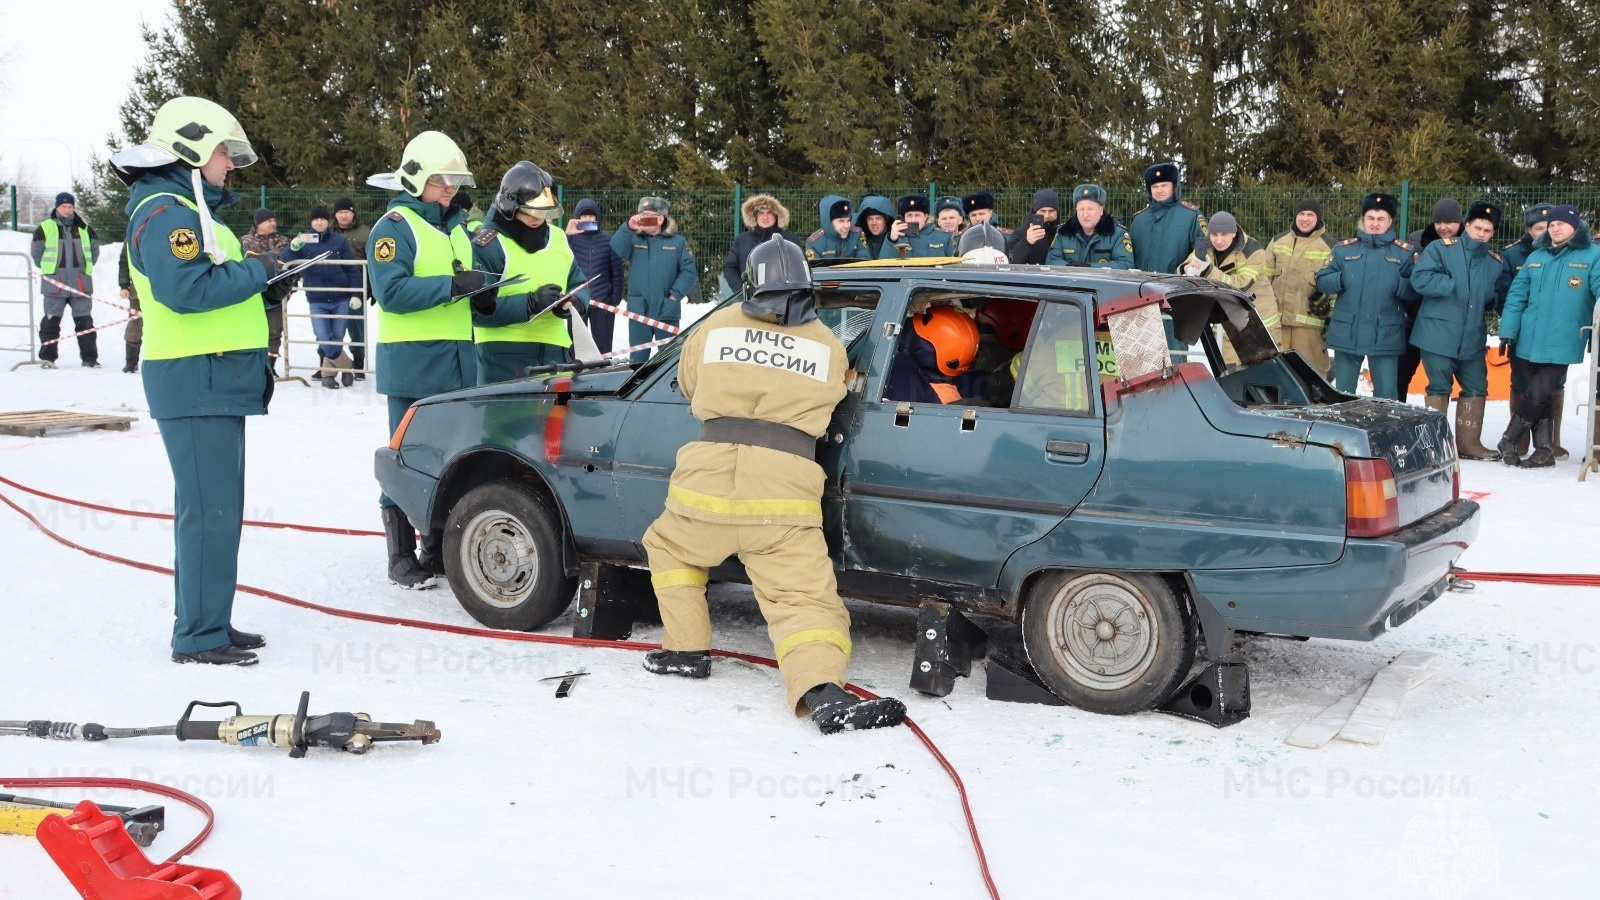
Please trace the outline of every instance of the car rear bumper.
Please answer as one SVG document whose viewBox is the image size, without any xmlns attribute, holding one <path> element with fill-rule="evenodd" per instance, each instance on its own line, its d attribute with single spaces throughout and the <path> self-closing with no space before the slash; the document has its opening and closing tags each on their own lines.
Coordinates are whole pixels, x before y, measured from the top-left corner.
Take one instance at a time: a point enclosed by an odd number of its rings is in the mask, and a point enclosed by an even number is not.
<svg viewBox="0 0 1600 900">
<path fill-rule="evenodd" d="M 427 519 L 438 485 L 438 480 L 432 477 L 405 466 L 398 451 L 385 447 L 375 451 L 375 476 L 383 493 L 399 507 L 418 530 L 425 532 L 429 529 Z"/>
<path fill-rule="evenodd" d="M 1212 603 L 1232 630 L 1351 640 L 1370 640 L 1409 619 L 1445 591 L 1451 566 L 1477 537 L 1479 505 L 1471 501 L 1457 501 L 1439 512 L 1382 539 L 1349 539 L 1339 560 L 1325 565 L 1263 569 L 1197 570 L 1189 574 L 1193 589 Z"/>
</svg>

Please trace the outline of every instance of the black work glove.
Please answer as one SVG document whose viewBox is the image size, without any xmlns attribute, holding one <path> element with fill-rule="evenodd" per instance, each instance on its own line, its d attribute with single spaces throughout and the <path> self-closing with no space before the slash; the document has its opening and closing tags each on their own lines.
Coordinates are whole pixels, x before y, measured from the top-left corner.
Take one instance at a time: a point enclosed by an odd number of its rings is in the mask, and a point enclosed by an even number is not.
<svg viewBox="0 0 1600 900">
<path fill-rule="evenodd" d="M 489 283 L 489 277 L 484 273 L 471 270 L 463 270 L 456 273 L 452 280 L 451 291 L 453 297 L 462 297 L 480 289 Z M 495 301 L 498 290 L 489 290 L 470 296 L 470 302 L 472 310 L 482 315 L 491 315 L 495 310 Z"/>
<path fill-rule="evenodd" d="M 1516 343 L 1516 339 L 1512 338 L 1502 338 L 1498 346 L 1498 355 L 1502 358 L 1506 358 L 1514 356 L 1514 350 Z"/>
<path fill-rule="evenodd" d="M 265 270 L 266 278 L 269 280 L 279 273 L 282 268 L 282 264 L 276 255 L 270 254 L 254 254 L 252 257 L 260 261 Z"/>
<path fill-rule="evenodd" d="M 561 299 L 563 293 L 559 287 L 553 284 L 546 284 L 527 294 L 527 314 L 530 319 L 554 305 Z M 565 318 L 565 309 L 558 309 L 554 314 Z"/>
<path fill-rule="evenodd" d="M 293 292 L 298 282 L 298 278 L 286 278 L 268 286 L 262 293 L 264 305 L 270 308 L 282 305 Z"/>
</svg>

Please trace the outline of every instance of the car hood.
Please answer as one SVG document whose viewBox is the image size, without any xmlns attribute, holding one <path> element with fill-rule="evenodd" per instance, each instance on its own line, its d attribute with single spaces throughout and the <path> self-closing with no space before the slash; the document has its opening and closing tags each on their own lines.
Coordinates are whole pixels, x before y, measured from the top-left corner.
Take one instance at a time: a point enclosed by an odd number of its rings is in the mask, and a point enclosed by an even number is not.
<svg viewBox="0 0 1600 900">
<path fill-rule="evenodd" d="M 612 368 L 588 370 L 578 373 L 563 373 L 544 375 L 468 388 L 433 396 L 420 401 L 418 405 L 429 405 L 467 400 L 513 398 L 557 392 L 579 395 L 607 394 L 616 393 L 633 374 L 633 370 L 624 363 Z"/>
</svg>

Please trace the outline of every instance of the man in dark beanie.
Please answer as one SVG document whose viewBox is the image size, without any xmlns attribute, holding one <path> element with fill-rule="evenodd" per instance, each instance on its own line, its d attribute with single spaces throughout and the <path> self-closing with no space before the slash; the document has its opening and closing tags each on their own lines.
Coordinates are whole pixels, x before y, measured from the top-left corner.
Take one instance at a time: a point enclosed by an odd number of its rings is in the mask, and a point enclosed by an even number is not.
<svg viewBox="0 0 1600 900">
<path fill-rule="evenodd" d="M 289 238 L 279 233 L 276 213 L 263 206 L 255 212 L 253 230 L 240 238 L 241 247 L 249 255 L 277 259 L 289 242 Z M 262 293 L 268 324 L 268 357 L 276 377 L 284 324 L 283 304 L 298 282 L 298 278 L 293 277 L 283 279 L 267 287 Z"/>
<path fill-rule="evenodd" d="M 585 197 L 579 200 L 564 229 L 575 262 L 587 276 L 598 278 L 588 289 L 589 298 L 614 306 L 620 306 L 624 298 L 625 285 L 622 260 L 611 247 L 612 233 L 603 229 L 601 222 L 602 212 L 597 200 Z M 615 325 L 614 314 L 591 306 L 587 312 L 588 325 L 597 348 L 601 353 L 610 353 L 613 347 Z"/>
<path fill-rule="evenodd" d="M 69 191 L 57 194 L 50 215 L 33 231 L 32 258 L 42 274 L 53 280 L 42 282 L 41 293 L 44 311 L 39 330 L 41 368 L 54 368 L 58 357 L 62 318 L 67 308 L 71 310 L 80 360 L 84 367 L 99 368 L 96 332 L 92 330 L 93 263 L 99 244 L 94 232 L 77 213 L 75 197 Z"/>
<path fill-rule="evenodd" d="M 1486 332 L 1485 317 L 1507 285 L 1510 275 L 1500 256 L 1489 247 L 1502 216 L 1498 205 L 1483 201 L 1472 204 L 1462 237 L 1440 237 L 1417 254 L 1410 282 L 1421 298 L 1410 342 L 1419 352 L 1428 380 L 1425 401 L 1428 408 L 1447 413 L 1454 382 L 1460 389 L 1455 420 L 1455 436 L 1458 455 L 1467 460 L 1495 460 L 1500 455 L 1480 444 L 1487 390 Z"/>
<path fill-rule="evenodd" d="M 1061 201 L 1056 190 L 1046 188 L 1035 192 L 1031 204 L 1031 215 L 1025 226 L 1014 231 L 1007 239 L 1007 255 L 1012 263 L 1044 265 L 1060 228 Z"/>
<path fill-rule="evenodd" d="M 370 226 L 362 222 L 350 197 L 340 197 L 334 202 L 332 230 L 345 238 L 355 259 L 366 260 L 366 249 Z M 353 378 L 358 381 L 365 380 L 366 350 L 365 318 L 346 319 Z M 364 316 L 363 308 L 371 296 L 370 284 L 363 276 L 358 281 L 365 286 L 362 296 L 349 300 L 350 316 Z"/>
<path fill-rule="evenodd" d="M 1524 391 L 1498 447 L 1506 464 L 1544 467 L 1554 465 L 1554 395 L 1565 377 L 1568 364 L 1582 362 L 1588 344 L 1583 328 L 1591 324 L 1595 304 L 1600 295 L 1600 251 L 1574 205 L 1553 206 L 1546 215 L 1547 228 L 1508 289 L 1499 329 L 1501 355 L 1511 357 L 1513 368 L 1521 367 Z M 1518 440 L 1531 432 L 1534 452 L 1523 462 L 1515 449 Z"/>
<path fill-rule="evenodd" d="M 1330 261 L 1334 240 L 1328 235 L 1319 201 L 1306 197 L 1298 206 L 1289 230 L 1276 237 L 1269 246 L 1272 265 L 1271 285 L 1280 310 L 1282 339 L 1280 349 L 1297 351 L 1318 373 L 1332 376 L 1324 335 L 1331 302 L 1316 289 L 1316 274 Z"/>
<path fill-rule="evenodd" d="M 1399 202 L 1391 194 L 1368 194 L 1361 203 L 1360 234 L 1334 246 L 1329 265 L 1318 272 L 1316 286 L 1321 293 L 1338 296 L 1328 326 L 1327 343 L 1334 352 L 1335 387 L 1343 393 L 1354 395 L 1364 359 L 1371 374 L 1375 398 L 1401 401 L 1403 388 L 1397 379 L 1399 358 L 1406 348 L 1405 309 L 1417 297 L 1409 282 L 1415 249 L 1395 238 L 1394 225 Z"/>
</svg>

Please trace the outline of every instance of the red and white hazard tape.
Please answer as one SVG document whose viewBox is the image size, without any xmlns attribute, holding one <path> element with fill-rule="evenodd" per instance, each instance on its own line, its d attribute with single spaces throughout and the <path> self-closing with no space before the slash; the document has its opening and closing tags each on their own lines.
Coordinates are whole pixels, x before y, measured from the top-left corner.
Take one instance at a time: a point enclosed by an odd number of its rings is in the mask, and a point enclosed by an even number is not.
<svg viewBox="0 0 1600 900">
<path fill-rule="evenodd" d="M 72 294 L 119 309 L 130 314 L 130 319 L 141 315 L 139 311 L 121 304 L 91 295 L 41 273 L 35 272 L 33 274 L 41 280 Z"/>
<path fill-rule="evenodd" d="M 38 346 L 46 346 L 55 344 L 124 324 L 134 317 L 127 317 L 102 325 L 65 335 L 58 338 L 40 342 Z M 27 350 L 27 345 L 17 345 L 11 349 L 20 350 Z"/>
<path fill-rule="evenodd" d="M 638 314 L 599 301 L 589 300 L 589 306 L 601 309 L 673 334 L 680 333 L 680 327 Z"/>
<path fill-rule="evenodd" d="M 612 351 L 602 354 L 600 358 L 604 359 L 625 357 L 636 351 L 652 349 L 672 342 L 677 337 L 668 337 L 621 349 Z"/>
</svg>

